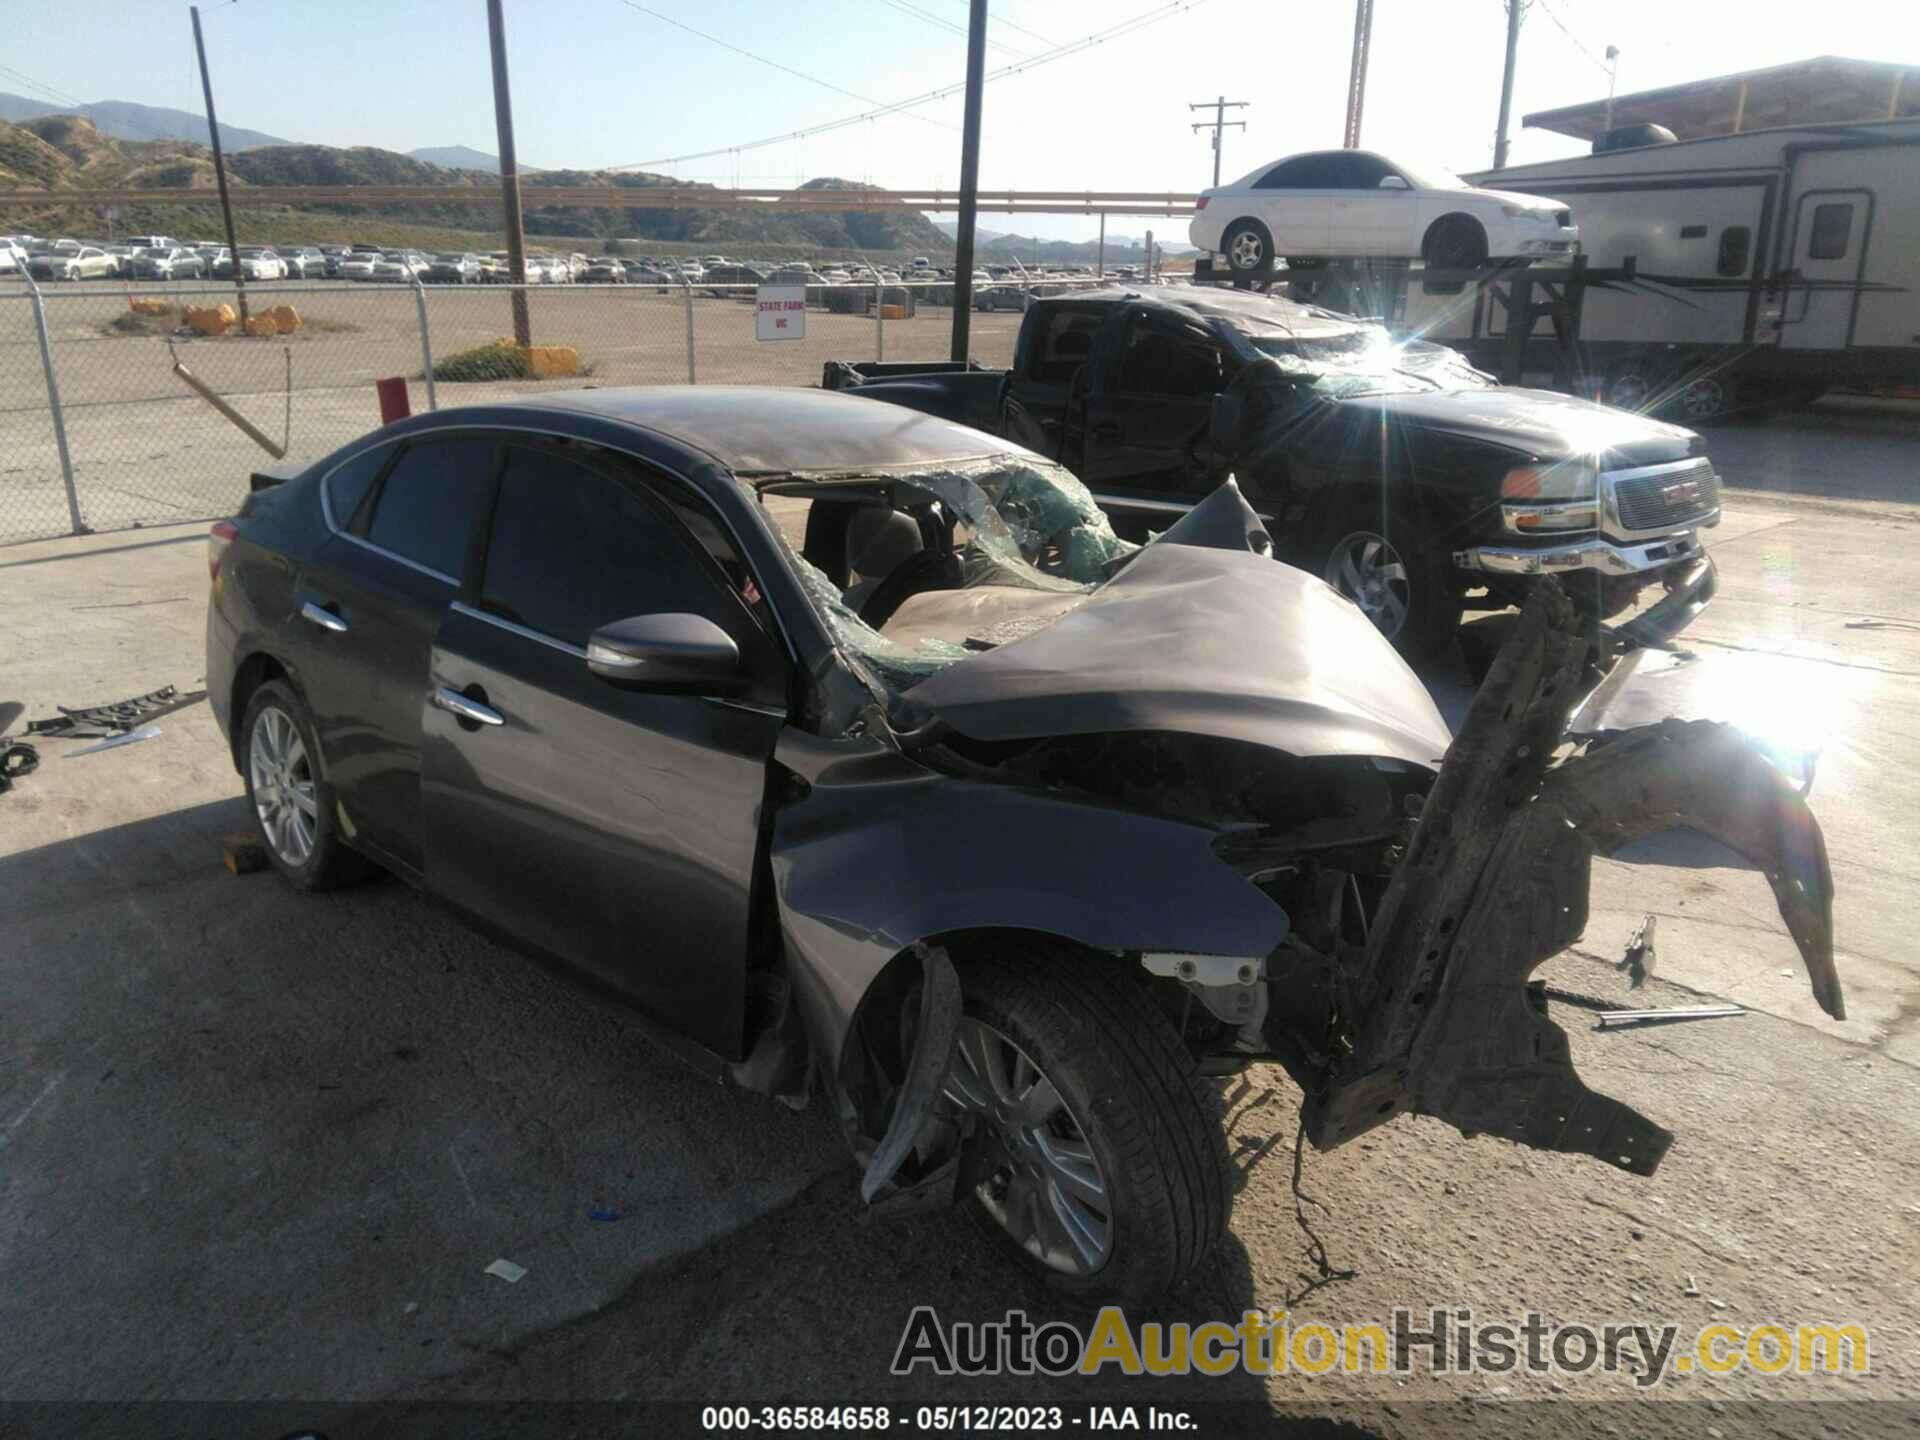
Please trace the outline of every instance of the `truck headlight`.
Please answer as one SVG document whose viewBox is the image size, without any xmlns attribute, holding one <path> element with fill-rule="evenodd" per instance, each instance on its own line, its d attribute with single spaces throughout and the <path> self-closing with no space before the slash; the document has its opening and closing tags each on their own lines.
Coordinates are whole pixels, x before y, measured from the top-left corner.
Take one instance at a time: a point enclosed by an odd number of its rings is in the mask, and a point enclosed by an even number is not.
<svg viewBox="0 0 1920 1440">
<path fill-rule="evenodd" d="M 1501 492 L 1503 499 L 1563 501 L 1592 500 L 1597 497 L 1598 468 L 1592 458 L 1582 457 L 1551 463 L 1510 469 L 1503 478 Z"/>
<path fill-rule="evenodd" d="M 1515 468 L 1507 472 L 1502 481 L 1503 523 L 1507 531 L 1523 534 L 1558 533 L 1598 529 L 1598 470 L 1594 460 L 1581 458 L 1544 465 Z"/>
</svg>

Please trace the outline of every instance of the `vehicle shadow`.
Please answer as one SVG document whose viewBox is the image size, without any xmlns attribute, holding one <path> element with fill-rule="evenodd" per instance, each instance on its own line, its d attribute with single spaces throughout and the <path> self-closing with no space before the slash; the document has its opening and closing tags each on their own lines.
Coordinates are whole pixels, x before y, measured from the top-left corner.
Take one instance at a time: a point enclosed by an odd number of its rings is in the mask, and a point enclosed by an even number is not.
<svg viewBox="0 0 1920 1440">
<path fill-rule="evenodd" d="M 0 1329 L 10 1335 L 8 1392 L 43 1399 L 230 1399 L 269 1393 L 358 1398 L 463 1366 L 471 1356 L 600 1308 L 648 1267 L 711 1244 L 775 1210 L 848 1161 L 825 1106 L 798 1116 L 763 1098 L 721 1088 L 649 1040 L 631 1011 L 482 938 L 404 885 L 389 880 L 322 895 L 298 895 L 270 872 L 235 878 L 222 865 L 220 836 L 249 827 L 238 796 L 83 835 L 1 858 L 0 987 L 9 998 L 0 1092 L 8 1192 L 8 1243 L 0 1249 Z M 529 1272 L 511 1288 L 484 1271 L 503 1256 Z M 28 799 L 30 780 L 0 805 Z"/>
</svg>

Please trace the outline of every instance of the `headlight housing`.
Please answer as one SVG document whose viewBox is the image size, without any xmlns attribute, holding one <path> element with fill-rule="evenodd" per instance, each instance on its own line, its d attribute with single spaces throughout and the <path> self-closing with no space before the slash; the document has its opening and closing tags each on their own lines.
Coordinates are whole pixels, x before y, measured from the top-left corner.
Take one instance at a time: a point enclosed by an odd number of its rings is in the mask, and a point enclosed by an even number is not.
<svg viewBox="0 0 1920 1440">
<path fill-rule="evenodd" d="M 1537 221 L 1550 221 L 1555 217 L 1552 211 L 1531 207 L 1505 203 L 1502 207 L 1502 212 L 1507 218 Z"/>
<path fill-rule="evenodd" d="M 1598 464 L 1589 456 L 1562 461 L 1510 469 L 1502 479 L 1503 519 L 1506 530 L 1519 534 L 1560 533 L 1598 529 Z"/>
<path fill-rule="evenodd" d="M 1593 457 L 1578 457 L 1570 459 L 1511 469 L 1503 477 L 1501 492 L 1503 499 L 1556 501 L 1591 500 L 1597 497 L 1598 467 Z"/>
</svg>

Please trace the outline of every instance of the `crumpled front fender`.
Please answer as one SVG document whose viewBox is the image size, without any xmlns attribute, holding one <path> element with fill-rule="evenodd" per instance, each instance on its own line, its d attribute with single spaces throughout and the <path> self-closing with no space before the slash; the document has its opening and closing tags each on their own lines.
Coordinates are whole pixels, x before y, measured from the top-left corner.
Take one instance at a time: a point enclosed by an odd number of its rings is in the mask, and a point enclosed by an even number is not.
<svg viewBox="0 0 1920 1440">
<path fill-rule="evenodd" d="M 1307 1103 L 1308 1133 L 1318 1146 L 1330 1148 L 1402 1111 L 1437 1115 L 1469 1133 L 1494 1133 L 1536 1148 L 1593 1155 L 1636 1174 L 1653 1173 L 1673 1135 L 1620 1102 L 1587 1089 L 1572 1068 L 1567 1040 L 1527 981 L 1534 968 L 1578 939 L 1586 924 L 1591 858 L 1656 831 L 1687 825 L 1719 839 L 1766 873 L 1824 1011 L 1842 1019 L 1845 1007 L 1833 961 L 1831 876 L 1820 828 L 1794 788 L 1735 729 L 1712 721 L 1664 722 L 1624 732 L 1609 743 L 1550 768 L 1548 763 L 1587 677 L 1588 645 L 1558 584 L 1542 584 L 1490 671 L 1425 803 L 1420 824 L 1376 916 L 1364 958 L 1346 979 L 1352 1050 Z"/>
</svg>

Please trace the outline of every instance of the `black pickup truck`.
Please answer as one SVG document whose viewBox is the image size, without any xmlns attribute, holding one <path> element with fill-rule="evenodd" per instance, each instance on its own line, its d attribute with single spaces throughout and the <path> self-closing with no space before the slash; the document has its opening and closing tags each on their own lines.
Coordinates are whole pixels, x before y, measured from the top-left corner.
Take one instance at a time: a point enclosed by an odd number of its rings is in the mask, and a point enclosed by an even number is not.
<svg viewBox="0 0 1920 1440">
<path fill-rule="evenodd" d="M 1100 290 L 1034 300 L 1021 326 L 1012 370 L 960 365 L 827 363 L 822 384 L 987 429 L 1065 464 L 1083 479 L 1123 535 L 1162 529 L 1232 475 L 1274 534 L 1285 559 L 1322 576 L 1361 607 L 1410 659 L 1431 659 L 1449 645 L 1465 608 L 1498 609 L 1521 602 L 1533 576 L 1554 573 L 1596 620 L 1622 615 L 1656 584 L 1665 597 L 1630 623 L 1642 642 L 1676 634 L 1712 596 L 1716 576 L 1697 534 L 1720 520 L 1719 479 L 1698 434 L 1648 417 L 1545 391 L 1502 387 L 1449 348 L 1391 337 L 1382 327 L 1283 299 L 1208 287 L 1157 287 L 1140 291 Z"/>
</svg>

